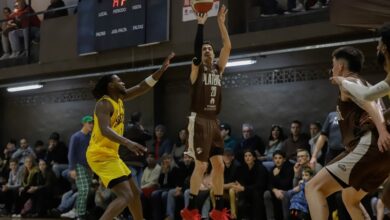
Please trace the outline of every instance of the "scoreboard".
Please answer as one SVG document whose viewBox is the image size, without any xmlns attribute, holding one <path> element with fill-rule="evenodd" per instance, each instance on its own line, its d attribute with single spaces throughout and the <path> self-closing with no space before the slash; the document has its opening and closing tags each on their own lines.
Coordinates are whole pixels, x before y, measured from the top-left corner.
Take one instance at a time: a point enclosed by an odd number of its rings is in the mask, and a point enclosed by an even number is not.
<svg viewBox="0 0 390 220">
<path fill-rule="evenodd" d="M 79 55 L 86 55 L 108 50 L 128 47 L 157 42 L 169 41 L 169 0 L 88 0 L 86 1 L 81 1 L 78 6 L 78 51 Z"/>
</svg>

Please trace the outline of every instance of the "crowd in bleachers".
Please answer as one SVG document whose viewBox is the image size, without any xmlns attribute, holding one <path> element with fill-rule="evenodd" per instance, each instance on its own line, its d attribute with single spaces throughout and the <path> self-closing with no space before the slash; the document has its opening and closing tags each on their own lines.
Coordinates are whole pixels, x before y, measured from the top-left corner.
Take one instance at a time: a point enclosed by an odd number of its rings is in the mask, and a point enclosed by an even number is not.
<svg viewBox="0 0 390 220">
<path fill-rule="evenodd" d="M 284 219 L 311 219 L 304 193 L 305 183 L 316 174 L 330 158 L 341 144 L 341 140 L 337 133 L 337 119 L 333 113 L 329 114 L 322 127 L 319 122 L 310 123 L 310 135 L 306 135 L 302 130 L 302 124 L 296 120 L 291 122 L 289 134 L 284 136 L 284 129 L 278 125 L 272 125 L 269 134 L 269 138 L 265 141 L 255 134 L 254 126 L 248 123 L 242 124 L 241 139 L 234 138 L 230 124 L 220 123 L 221 135 L 226 143 L 223 158 L 225 166 L 224 176 L 225 204 L 230 211 L 232 219 Z M 75 134 L 71 138 L 69 147 L 60 139 L 60 135 L 54 132 L 49 137 L 47 145 L 38 140 L 32 147 L 26 138 L 21 138 L 18 143 L 12 139 L 4 147 L 0 162 L 0 207 L 2 215 L 17 217 L 62 217 L 78 219 L 98 219 L 115 195 L 108 188 L 107 190 L 95 175 L 87 188 L 86 213 L 79 217 L 77 198 L 84 192 L 75 181 L 71 173 L 75 170 L 74 161 Z M 176 138 L 167 138 L 167 128 L 163 125 L 157 125 L 152 133 L 147 132 L 140 123 L 141 113 L 133 113 L 130 121 L 126 127 L 125 136 L 148 147 L 149 151 L 146 156 L 136 156 L 125 147 L 121 147 L 119 153 L 122 159 L 130 169 L 140 189 L 145 219 L 162 220 L 179 219 L 178 212 L 188 204 L 190 179 L 195 162 L 187 148 L 187 129 L 180 129 Z M 208 219 L 208 213 L 215 203 L 213 196 L 209 173 L 207 171 L 203 179 L 198 202 L 203 219 Z M 368 215 L 389 215 L 389 211 L 385 208 L 377 195 L 370 195 L 367 204 L 362 204 Z M 338 215 L 338 219 L 350 219 L 344 208 L 330 206 L 333 216 Z M 118 219 L 132 219 L 127 209 Z M 342 204 L 341 197 L 336 195 L 332 200 L 336 204 Z M 93 127 L 91 116 L 82 121 Z M 323 144 L 322 138 L 326 138 L 327 144 Z"/>
</svg>

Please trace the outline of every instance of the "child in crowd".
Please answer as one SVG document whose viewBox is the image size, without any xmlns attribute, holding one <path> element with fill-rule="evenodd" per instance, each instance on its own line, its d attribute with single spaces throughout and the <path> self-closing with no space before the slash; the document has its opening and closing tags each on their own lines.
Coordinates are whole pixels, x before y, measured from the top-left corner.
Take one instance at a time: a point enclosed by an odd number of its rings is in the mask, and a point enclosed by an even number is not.
<svg viewBox="0 0 390 220">
<path fill-rule="evenodd" d="M 307 201 L 306 201 L 304 189 L 307 182 L 312 178 L 314 173 L 313 170 L 308 167 L 307 167 L 303 169 L 302 174 L 302 179 L 296 187 L 288 192 L 293 195 L 290 201 L 291 202 L 290 209 L 290 219 L 293 220 L 309 220 L 310 218 L 309 210 Z"/>
</svg>

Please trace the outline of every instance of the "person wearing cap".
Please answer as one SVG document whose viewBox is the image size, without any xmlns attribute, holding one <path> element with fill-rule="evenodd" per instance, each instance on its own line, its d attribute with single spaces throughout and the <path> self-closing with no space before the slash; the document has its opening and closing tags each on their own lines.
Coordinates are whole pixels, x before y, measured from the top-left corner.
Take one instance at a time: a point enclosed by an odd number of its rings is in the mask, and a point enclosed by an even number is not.
<svg viewBox="0 0 390 220">
<path fill-rule="evenodd" d="M 224 140 L 224 149 L 230 149 L 234 151 L 237 145 L 237 141 L 231 136 L 231 127 L 230 125 L 226 123 L 221 123 L 220 126 L 221 135 Z"/>
<path fill-rule="evenodd" d="M 76 185 L 78 192 L 76 203 L 76 213 L 78 217 L 77 219 L 85 219 L 87 204 L 87 199 L 92 179 L 92 173 L 88 165 L 86 158 L 86 153 L 90 140 L 93 127 L 93 120 L 92 116 L 86 116 L 81 119 L 82 126 L 81 130 L 74 133 L 71 137 L 69 145 L 69 151 L 68 155 L 69 165 L 69 176 L 73 179 L 75 179 Z"/>
</svg>

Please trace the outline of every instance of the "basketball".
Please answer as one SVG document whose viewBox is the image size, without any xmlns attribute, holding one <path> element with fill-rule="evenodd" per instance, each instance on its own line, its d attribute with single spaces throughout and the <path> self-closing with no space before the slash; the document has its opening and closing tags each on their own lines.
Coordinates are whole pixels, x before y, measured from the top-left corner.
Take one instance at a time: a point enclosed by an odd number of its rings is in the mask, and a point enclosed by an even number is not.
<svg viewBox="0 0 390 220">
<path fill-rule="evenodd" d="M 194 10 L 198 13 L 206 13 L 212 8 L 214 0 L 192 0 L 192 6 Z"/>
</svg>

